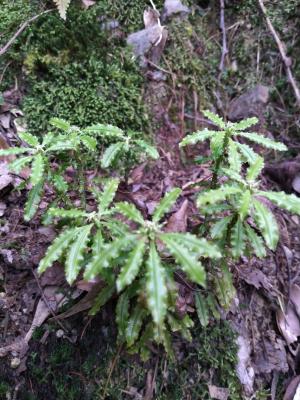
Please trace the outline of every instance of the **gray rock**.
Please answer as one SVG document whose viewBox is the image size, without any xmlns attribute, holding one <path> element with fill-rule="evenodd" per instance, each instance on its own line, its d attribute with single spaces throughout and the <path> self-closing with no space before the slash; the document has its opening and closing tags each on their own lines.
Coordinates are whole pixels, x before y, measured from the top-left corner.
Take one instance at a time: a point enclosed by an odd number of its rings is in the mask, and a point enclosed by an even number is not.
<svg viewBox="0 0 300 400">
<path fill-rule="evenodd" d="M 161 56 L 166 43 L 167 35 L 167 30 L 159 24 L 156 24 L 137 32 L 130 34 L 127 39 L 127 44 L 131 46 L 136 57 L 140 59 L 141 66 L 146 66 L 146 58 L 150 59 L 152 62 L 157 63 Z"/>
<path fill-rule="evenodd" d="M 262 116 L 265 107 L 268 102 L 269 98 L 269 88 L 262 85 L 258 85 L 253 88 L 248 90 L 244 93 L 238 97 L 232 100 L 229 106 L 228 117 L 229 121 L 238 121 L 246 118 L 255 116 L 258 117 Z"/>
<path fill-rule="evenodd" d="M 171 17 L 175 15 L 185 16 L 190 13 L 190 9 L 186 6 L 182 4 L 183 3 L 179 0 L 166 0 L 164 6 L 162 14 L 162 18 L 163 20 Z"/>
</svg>

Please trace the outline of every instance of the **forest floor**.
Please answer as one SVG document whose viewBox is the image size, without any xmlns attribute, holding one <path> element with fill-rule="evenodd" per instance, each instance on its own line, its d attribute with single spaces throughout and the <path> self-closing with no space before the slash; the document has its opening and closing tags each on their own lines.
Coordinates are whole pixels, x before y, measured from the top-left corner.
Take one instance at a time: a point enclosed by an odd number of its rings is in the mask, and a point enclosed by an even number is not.
<svg viewBox="0 0 300 400">
<path fill-rule="evenodd" d="M 67 285 L 61 265 L 56 265 L 39 278 L 36 273 L 37 265 L 57 232 L 50 226 L 43 226 L 40 221 L 52 199 L 51 190 L 42 202 L 37 215 L 29 224 L 23 221 L 23 211 L 27 190 L 14 190 L 22 179 L 9 175 L 2 159 L 0 166 L 0 355 L 0 400 L 66 400 L 85 399 L 204 400 L 209 399 L 232 400 L 251 399 L 292 400 L 300 379 L 299 353 L 296 341 L 290 340 L 289 332 L 277 324 L 278 310 L 290 306 L 290 298 L 300 285 L 300 218 L 273 208 L 280 226 L 281 238 L 277 250 L 269 253 L 265 260 L 244 257 L 231 268 L 235 290 L 232 302 L 216 309 L 216 314 L 210 317 L 208 326 L 202 327 L 196 316 L 193 296 L 195 288 L 184 280 L 178 282 L 180 295 L 179 302 L 183 313 L 189 312 L 195 321 L 192 343 L 174 334 L 175 361 L 170 361 L 161 349 L 153 348 L 152 358 L 145 363 L 116 344 L 117 331 L 114 321 L 115 301 L 110 301 L 96 317 L 88 316 L 87 310 L 91 304 L 91 289 L 81 283 L 74 289 Z M 230 120 L 238 120 L 255 115 L 259 118 L 258 132 L 284 142 L 289 148 L 288 154 L 280 157 L 271 152 L 265 153 L 267 161 L 262 180 L 262 186 L 299 194 L 300 162 L 297 158 L 300 144 L 300 113 L 277 46 L 257 2 L 228 1 L 225 8 L 225 26 L 219 30 L 220 8 L 216 2 L 202 1 L 187 1 L 188 12 L 165 16 L 164 24 L 169 32 L 166 43 L 147 51 L 141 67 L 135 60 L 134 73 L 129 79 L 130 90 L 122 92 L 122 85 L 113 74 L 109 78 L 121 97 L 112 104 L 110 115 L 107 105 L 99 105 L 87 87 L 92 85 L 94 71 L 71 40 L 82 40 L 79 32 L 70 33 L 76 20 L 79 30 L 89 25 L 96 14 L 98 27 L 107 21 L 98 15 L 94 4 L 84 11 L 75 4 L 63 34 L 67 39 L 54 37 L 62 23 L 57 15 L 51 16 L 54 27 L 48 38 L 48 14 L 9 50 L 1 62 L 0 139 L 13 146 L 17 141 L 17 132 L 27 127 L 34 132 L 47 129 L 47 120 L 54 115 L 75 120 L 71 123 L 87 125 L 100 115 L 101 121 L 132 129 L 147 129 L 160 154 L 160 159 L 139 165 L 133 169 L 119 191 L 119 197 L 132 202 L 148 216 L 161 197 L 172 187 L 182 187 L 183 196 L 169 221 L 178 230 L 192 230 L 203 222 L 196 211 L 194 198 L 198 185 L 211 178 L 205 159 L 210 149 L 204 145 L 182 152 L 177 145 L 186 134 L 210 126 L 200 111 L 208 107 Z M 296 80 L 300 81 L 300 43 L 297 33 L 300 23 L 300 1 L 286 1 L 265 4 L 270 7 L 269 14 L 293 61 L 292 68 Z M 129 34 L 144 28 L 142 11 L 149 4 L 145 2 L 134 14 L 111 31 L 105 32 L 108 41 L 117 39 L 114 51 Z M 72 83 L 67 70 L 74 76 L 76 63 L 83 66 L 83 92 Z M 56 302 L 58 291 L 68 299 L 57 315 L 51 315 L 51 302 Z M 22 22 L 19 15 L 21 0 L 6 12 L 16 13 L 17 23 Z M 220 68 L 224 43 L 225 28 L 228 51 Z M 90 36 L 89 50 L 95 46 L 94 33 L 86 31 Z M 73 51 L 78 57 L 75 62 L 65 61 Z M 46 45 L 57 46 L 60 52 L 50 52 Z M 93 60 L 100 57 L 96 51 L 88 54 Z M 29 332 L 33 334 L 27 345 L 24 339 Z M 62 94 L 61 87 L 68 85 L 70 91 Z M 141 102 L 136 102 L 136 92 L 142 93 Z M 39 327 L 31 332 L 33 320 Z M 292 334 L 300 336 L 297 326 Z M 90 12 L 86 18 L 77 15 Z M 70 114 L 73 106 L 77 116 Z M 102 89 L 108 83 L 101 80 Z M 74 95 L 76 105 L 69 100 Z M 28 9 L 29 16 L 36 9 Z M 53 65 L 59 72 L 56 77 Z M 80 120 L 81 105 L 84 109 Z M 300 327 L 298 319 L 293 323 Z"/>
</svg>

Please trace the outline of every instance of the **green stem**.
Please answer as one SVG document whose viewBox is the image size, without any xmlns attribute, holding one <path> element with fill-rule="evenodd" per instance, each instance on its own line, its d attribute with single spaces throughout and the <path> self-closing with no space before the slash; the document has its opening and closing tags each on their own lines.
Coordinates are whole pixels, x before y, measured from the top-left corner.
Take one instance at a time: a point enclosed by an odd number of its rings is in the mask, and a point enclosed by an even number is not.
<svg viewBox="0 0 300 400">
<path fill-rule="evenodd" d="M 225 133 L 225 134 L 222 147 L 222 151 L 220 155 L 217 159 L 215 165 L 214 172 L 213 170 L 213 175 L 211 183 L 211 189 L 216 189 L 218 181 L 218 179 L 219 171 L 224 160 L 226 154 L 230 136 L 230 130 L 226 130 Z"/>
</svg>

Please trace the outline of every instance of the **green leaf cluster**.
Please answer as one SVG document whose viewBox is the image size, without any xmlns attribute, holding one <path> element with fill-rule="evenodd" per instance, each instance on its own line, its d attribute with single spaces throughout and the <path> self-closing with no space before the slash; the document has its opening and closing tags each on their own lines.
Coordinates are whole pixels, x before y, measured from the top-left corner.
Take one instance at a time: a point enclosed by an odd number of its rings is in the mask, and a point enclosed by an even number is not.
<svg viewBox="0 0 300 400">
<path fill-rule="evenodd" d="M 113 165 L 118 166 L 121 170 L 122 166 L 126 165 L 125 169 L 132 164 L 128 161 L 131 153 L 134 153 L 134 158 L 142 160 L 143 158 L 150 157 L 156 159 L 160 156 L 156 149 L 145 141 L 140 139 L 135 139 L 128 135 L 122 130 L 112 125 L 96 124 L 83 129 L 72 125 L 63 119 L 55 118 L 51 118 L 50 123 L 54 130 L 45 135 L 42 140 L 28 132 L 23 132 L 19 133 L 19 137 L 22 143 L 22 147 L 17 147 L 6 149 L 0 149 L 0 156 L 19 156 L 15 160 L 10 163 L 10 169 L 15 173 L 19 173 L 24 167 L 31 166 L 31 172 L 29 182 L 32 188 L 29 193 L 27 202 L 25 206 L 24 219 L 28 221 L 33 218 L 36 213 L 42 194 L 45 183 L 49 181 L 60 192 L 67 192 L 68 186 L 62 175 L 70 164 L 70 159 L 74 159 L 80 167 L 80 178 L 84 179 L 84 169 L 87 168 L 86 162 L 91 153 L 95 159 L 96 150 L 102 145 L 103 150 L 103 142 L 115 142 L 104 150 L 101 159 L 101 167 L 106 168 Z M 58 171 L 54 171 L 50 163 L 54 161 L 60 161 Z M 85 182 L 79 182 L 79 185 L 84 192 Z"/>
</svg>

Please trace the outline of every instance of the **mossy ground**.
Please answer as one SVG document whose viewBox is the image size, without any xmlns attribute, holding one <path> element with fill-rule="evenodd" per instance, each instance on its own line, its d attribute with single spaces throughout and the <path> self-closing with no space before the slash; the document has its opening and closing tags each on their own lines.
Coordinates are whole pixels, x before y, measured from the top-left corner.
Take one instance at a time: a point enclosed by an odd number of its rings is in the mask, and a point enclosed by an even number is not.
<svg viewBox="0 0 300 400">
<path fill-rule="evenodd" d="M 56 339 L 54 333 L 50 335 L 45 346 L 40 344 L 39 340 L 43 333 L 44 329 L 40 329 L 32 342 L 30 355 L 27 364 L 28 368 L 25 374 L 26 388 L 22 389 L 21 400 L 34 400 L 47 398 L 49 400 L 74 400 L 80 398 L 97 400 L 104 399 L 117 400 L 131 398 L 127 392 L 145 393 L 146 381 L 150 374 L 154 380 L 154 399 L 159 400 L 183 400 L 194 399 L 209 400 L 208 383 L 230 388 L 230 400 L 241 400 L 240 386 L 235 373 L 236 353 L 235 336 L 227 323 L 216 323 L 203 330 L 200 326 L 195 329 L 193 343 L 189 344 L 175 341 L 175 347 L 178 347 L 178 355 L 181 360 L 175 363 L 170 361 L 160 352 L 145 364 L 123 351 L 117 356 L 118 349 L 115 345 L 115 328 L 112 324 L 106 309 L 106 318 L 100 315 L 91 323 L 82 340 L 73 345 L 65 339 Z"/>
</svg>

